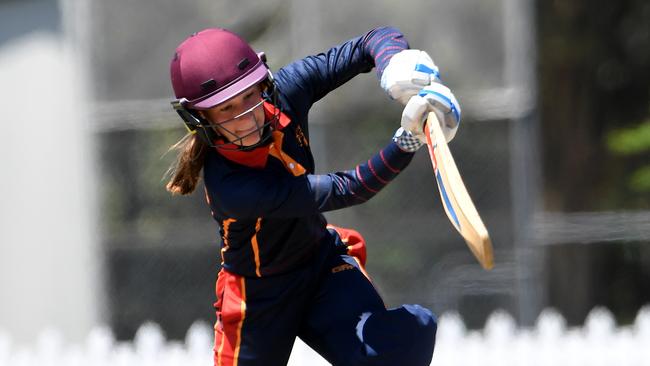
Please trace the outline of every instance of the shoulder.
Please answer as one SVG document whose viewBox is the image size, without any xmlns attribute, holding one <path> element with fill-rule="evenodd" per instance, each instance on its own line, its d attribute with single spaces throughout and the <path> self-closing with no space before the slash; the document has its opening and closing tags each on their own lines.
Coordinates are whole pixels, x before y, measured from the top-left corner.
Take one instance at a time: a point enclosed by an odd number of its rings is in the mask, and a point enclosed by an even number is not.
<svg viewBox="0 0 650 366">
<path fill-rule="evenodd" d="M 222 156 L 211 147 L 209 151 L 206 155 L 204 163 L 203 175 L 206 188 L 210 191 L 216 191 L 218 187 L 223 187 L 220 183 L 228 176 L 237 170 L 237 167 Z"/>
<path fill-rule="evenodd" d="M 282 67 L 274 75 L 277 87 L 286 95 L 289 95 L 295 92 L 297 92 L 305 87 L 301 85 L 311 76 L 309 75 L 317 71 L 314 69 L 311 70 L 305 66 L 306 60 L 304 59 L 294 60 L 293 62 Z"/>
<path fill-rule="evenodd" d="M 288 65 L 278 70 L 275 76 L 275 81 L 279 96 L 279 101 L 282 106 L 283 112 L 287 114 L 293 121 L 305 119 L 311 106 L 305 84 L 305 80 L 301 77 L 299 72 L 295 70 L 296 65 Z"/>
<path fill-rule="evenodd" d="M 260 174 L 252 171 L 251 169 L 229 161 L 225 158 L 215 151 L 211 151 L 206 157 L 203 174 L 205 188 L 209 197 L 209 202 L 214 213 L 224 216 L 231 217 L 242 217 L 242 212 L 248 212 L 256 204 L 256 200 L 258 187 L 254 187 L 259 183 Z"/>
<path fill-rule="evenodd" d="M 224 169 L 228 169 L 225 159 L 216 152 L 213 147 L 208 149 L 210 150 L 206 153 L 204 165 L 204 175 L 208 175 L 213 176 L 217 173 L 222 171 Z"/>
</svg>

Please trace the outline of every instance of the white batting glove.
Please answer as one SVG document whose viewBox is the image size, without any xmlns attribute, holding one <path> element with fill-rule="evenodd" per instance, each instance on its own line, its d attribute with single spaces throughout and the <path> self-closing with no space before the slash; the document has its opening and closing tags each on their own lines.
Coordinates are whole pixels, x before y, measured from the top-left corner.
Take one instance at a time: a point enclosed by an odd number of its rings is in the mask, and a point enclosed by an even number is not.
<svg viewBox="0 0 650 366">
<path fill-rule="evenodd" d="M 439 71 L 429 55 L 424 51 L 413 49 L 407 49 L 395 54 L 390 60 L 382 75 L 380 83 L 381 87 L 388 93 L 391 98 L 397 100 L 405 106 L 410 98 L 417 94 L 422 88 L 434 82 L 439 82 Z"/>
<path fill-rule="evenodd" d="M 409 100 L 402 113 L 401 126 L 415 137 L 426 143 L 426 138 L 423 131 L 423 127 L 429 112 L 435 112 L 447 142 L 449 142 L 454 138 L 460 122 L 461 116 L 461 110 L 458 102 L 450 89 L 443 85 L 438 83 L 434 83 L 424 88 L 416 95 Z"/>
</svg>

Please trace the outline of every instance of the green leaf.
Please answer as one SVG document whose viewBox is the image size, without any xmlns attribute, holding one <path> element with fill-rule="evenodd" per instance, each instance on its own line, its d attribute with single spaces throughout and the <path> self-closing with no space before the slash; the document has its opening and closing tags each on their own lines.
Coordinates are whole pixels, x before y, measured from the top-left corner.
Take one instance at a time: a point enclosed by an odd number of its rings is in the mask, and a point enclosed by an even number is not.
<svg viewBox="0 0 650 366">
<path fill-rule="evenodd" d="M 639 168 L 635 171 L 630 178 L 629 183 L 632 189 L 638 192 L 650 192 L 650 165 Z"/>
<path fill-rule="evenodd" d="M 650 150 L 650 120 L 646 120 L 637 126 L 629 128 L 614 130 L 607 134 L 607 144 L 610 151 L 620 155 L 631 155 Z"/>
</svg>

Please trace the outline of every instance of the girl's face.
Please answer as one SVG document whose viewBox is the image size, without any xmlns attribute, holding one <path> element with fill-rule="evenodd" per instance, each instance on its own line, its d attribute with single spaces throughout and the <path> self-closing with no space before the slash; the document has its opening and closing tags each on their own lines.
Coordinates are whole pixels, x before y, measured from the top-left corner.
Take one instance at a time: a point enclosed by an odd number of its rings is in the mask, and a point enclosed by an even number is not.
<svg viewBox="0 0 650 366">
<path fill-rule="evenodd" d="M 219 135 L 225 138 L 230 142 L 243 146 L 250 146 L 258 143 L 261 139 L 263 133 L 262 128 L 265 118 L 262 102 L 262 85 L 256 84 L 233 98 L 207 110 L 200 111 L 201 115 L 213 124 L 213 127 Z"/>
</svg>

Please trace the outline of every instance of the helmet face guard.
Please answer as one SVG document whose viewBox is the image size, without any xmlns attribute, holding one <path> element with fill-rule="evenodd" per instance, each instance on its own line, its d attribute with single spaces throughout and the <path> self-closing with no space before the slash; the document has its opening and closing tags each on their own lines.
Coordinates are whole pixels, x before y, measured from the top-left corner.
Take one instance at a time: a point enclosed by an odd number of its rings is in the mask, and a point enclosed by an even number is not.
<svg viewBox="0 0 650 366">
<path fill-rule="evenodd" d="M 227 120 L 216 122 L 212 122 L 207 119 L 202 117 L 196 109 L 189 108 L 191 102 L 184 98 L 178 99 L 171 102 L 172 107 L 182 119 L 187 130 L 190 134 L 195 134 L 208 146 L 226 150 L 250 150 L 267 142 L 271 136 L 271 132 L 278 122 L 281 110 L 278 105 L 277 98 L 277 94 L 274 87 L 271 86 L 264 91 L 262 97 L 258 103 L 234 117 Z M 272 104 L 274 108 L 271 118 L 268 118 L 265 113 L 264 121 L 255 121 L 257 128 L 243 136 L 239 136 L 224 126 L 230 122 L 234 121 L 254 112 L 257 108 L 261 108 L 264 103 Z M 260 139 L 257 143 L 247 146 L 243 145 L 243 139 L 256 133 L 260 134 Z M 217 132 L 217 127 L 229 134 L 229 138 Z"/>
</svg>

